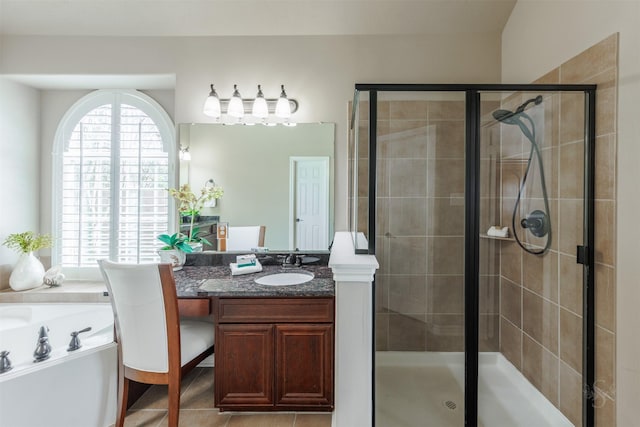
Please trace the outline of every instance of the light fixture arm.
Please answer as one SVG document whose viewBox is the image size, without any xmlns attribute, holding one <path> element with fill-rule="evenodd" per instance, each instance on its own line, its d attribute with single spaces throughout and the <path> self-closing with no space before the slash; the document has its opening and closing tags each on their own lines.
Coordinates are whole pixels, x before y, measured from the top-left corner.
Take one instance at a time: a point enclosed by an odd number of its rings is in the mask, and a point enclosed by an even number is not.
<svg viewBox="0 0 640 427">
<path fill-rule="evenodd" d="M 285 91 L 284 85 L 281 85 L 281 92 L 279 98 L 265 98 L 261 89 L 261 85 L 258 85 L 258 91 L 255 98 L 248 99 L 243 99 L 239 93 L 238 86 L 234 84 L 233 89 L 233 97 L 225 99 L 220 99 L 214 88 L 214 84 L 211 84 L 209 94 L 204 104 L 203 113 L 218 120 L 222 117 L 225 111 L 227 116 L 232 117 L 239 123 L 251 124 L 250 119 L 245 122 L 244 117 L 246 112 L 251 112 L 251 116 L 258 119 L 261 119 L 263 124 L 267 124 L 268 117 L 271 115 L 276 116 L 278 121 L 284 119 L 284 124 L 291 123 L 288 118 L 298 110 L 299 105 L 297 100 L 288 98 Z"/>
<path fill-rule="evenodd" d="M 271 114 L 275 113 L 275 107 L 277 103 L 278 99 L 268 98 L 270 99 L 265 98 L 269 109 L 269 113 Z M 251 111 L 252 106 L 255 99 L 254 98 L 248 99 L 242 99 L 245 111 Z M 288 98 L 288 100 L 291 107 L 291 112 L 292 114 L 296 112 L 298 108 L 298 104 L 297 100 Z M 220 99 L 221 108 L 225 111 L 227 110 L 230 99 Z"/>
</svg>

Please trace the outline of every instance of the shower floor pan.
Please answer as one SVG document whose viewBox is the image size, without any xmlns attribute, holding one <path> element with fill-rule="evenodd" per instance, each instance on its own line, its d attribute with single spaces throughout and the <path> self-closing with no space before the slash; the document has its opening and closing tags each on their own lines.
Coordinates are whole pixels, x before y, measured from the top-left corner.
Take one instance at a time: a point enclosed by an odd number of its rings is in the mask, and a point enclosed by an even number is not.
<svg viewBox="0 0 640 427">
<path fill-rule="evenodd" d="M 464 425 L 464 354 L 451 352 L 402 352 L 386 351 L 376 353 L 376 427 L 458 427 Z M 574 426 L 571 422 L 551 403 L 500 353 L 480 353 L 479 358 L 479 384 L 478 397 L 479 427 L 557 426 Z"/>
</svg>

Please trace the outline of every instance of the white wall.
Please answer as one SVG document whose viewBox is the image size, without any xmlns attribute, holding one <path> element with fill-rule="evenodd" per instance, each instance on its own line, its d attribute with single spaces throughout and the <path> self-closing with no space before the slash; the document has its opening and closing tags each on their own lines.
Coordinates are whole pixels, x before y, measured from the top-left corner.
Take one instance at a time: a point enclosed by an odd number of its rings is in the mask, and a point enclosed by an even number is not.
<svg viewBox="0 0 640 427">
<path fill-rule="evenodd" d="M 519 0 L 503 32 L 502 41 L 502 76 L 505 83 L 531 81 L 615 32 L 619 32 L 618 154 L 617 199 L 617 245 L 616 249 L 617 267 L 617 357 L 617 426 L 640 426 L 640 408 L 637 401 L 640 391 L 640 340 L 638 334 L 637 306 L 640 301 L 640 287 L 637 282 L 640 275 L 640 229 L 637 225 L 637 214 L 640 210 L 640 194 L 637 189 L 640 178 L 640 145 L 637 140 L 640 135 L 640 29 L 640 1 L 525 1 Z"/>
<path fill-rule="evenodd" d="M 220 97 L 230 97 L 233 84 L 238 84 L 242 95 L 247 98 L 255 96 L 256 84 L 262 84 L 266 97 L 278 97 L 280 84 L 285 84 L 289 96 L 298 100 L 300 107 L 294 118 L 299 122 L 336 122 L 336 197 L 335 202 L 336 230 L 345 230 L 347 226 L 347 103 L 352 97 L 355 82 L 394 83 L 440 83 L 497 82 L 500 78 L 500 34 L 468 34 L 464 35 L 393 36 L 199 37 L 166 38 L 9 36 L 2 39 L 3 48 L 0 54 L 0 72 L 10 74 L 126 74 L 155 73 L 176 75 L 175 110 L 168 110 L 177 123 L 206 122 L 212 120 L 202 114 L 202 106 L 210 84 L 214 82 Z M 58 104 L 55 112 L 48 110 L 59 95 L 68 104 L 67 95 L 50 90 L 43 105 L 43 121 L 59 120 Z M 42 139 L 47 145 L 54 137 L 50 125 L 43 132 Z M 43 152 L 47 163 L 49 154 L 43 145 Z"/>
<path fill-rule="evenodd" d="M 38 91 L 0 77 L 0 199 L 3 205 L 0 209 L 0 243 L 4 241 L 9 234 L 30 231 L 39 232 L 40 198 L 39 182 L 41 169 L 40 164 L 39 136 L 40 122 Z M 18 257 L 17 253 L 0 245 L 0 289 L 8 287 L 10 271 Z"/>
</svg>

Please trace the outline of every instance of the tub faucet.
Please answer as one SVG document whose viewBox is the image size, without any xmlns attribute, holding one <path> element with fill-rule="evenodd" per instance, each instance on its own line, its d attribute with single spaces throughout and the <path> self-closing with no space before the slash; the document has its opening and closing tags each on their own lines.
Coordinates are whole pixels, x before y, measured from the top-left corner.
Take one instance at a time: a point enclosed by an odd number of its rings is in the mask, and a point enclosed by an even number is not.
<svg viewBox="0 0 640 427">
<path fill-rule="evenodd" d="M 89 327 L 88 327 L 78 331 L 71 332 L 71 340 L 67 349 L 68 352 L 78 350 L 81 346 L 80 340 L 77 334 L 89 331 L 93 328 Z"/>
<path fill-rule="evenodd" d="M 0 351 L 0 374 L 8 371 L 12 369 L 12 366 L 10 361 L 8 357 L 9 351 Z"/>
<path fill-rule="evenodd" d="M 37 346 L 34 352 L 34 362 L 38 362 L 46 360 L 49 358 L 52 350 L 52 348 L 49 342 L 49 338 L 47 332 L 50 330 L 45 326 L 41 326 L 39 332 L 39 336 Z"/>
</svg>

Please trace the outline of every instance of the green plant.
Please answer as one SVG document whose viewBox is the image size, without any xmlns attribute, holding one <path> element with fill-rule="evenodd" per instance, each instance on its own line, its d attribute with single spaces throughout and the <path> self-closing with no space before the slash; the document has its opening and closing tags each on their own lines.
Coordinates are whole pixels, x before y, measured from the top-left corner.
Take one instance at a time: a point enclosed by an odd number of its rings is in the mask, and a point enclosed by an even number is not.
<svg viewBox="0 0 640 427">
<path fill-rule="evenodd" d="M 202 237 L 205 233 L 206 232 L 200 230 L 199 227 L 194 227 L 191 231 L 190 237 L 187 242 L 203 243 L 201 244 L 206 245 L 213 246 L 211 242 L 206 239 L 207 238 Z"/>
<path fill-rule="evenodd" d="M 188 237 L 181 233 L 176 233 L 172 235 L 162 234 L 157 236 L 158 239 L 166 245 L 160 249 L 163 250 L 170 250 L 174 249 L 176 250 L 180 250 L 186 253 L 190 253 L 193 251 L 191 246 L 188 243 Z"/>
<path fill-rule="evenodd" d="M 50 235 L 46 234 L 38 235 L 28 230 L 27 232 L 11 234 L 7 237 L 3 243 L 4 246 L 17 251 L 25 253 L 33 252 L 43 248 L 47 248 L 52 246 L 52 239 Z"/>
</svg>

